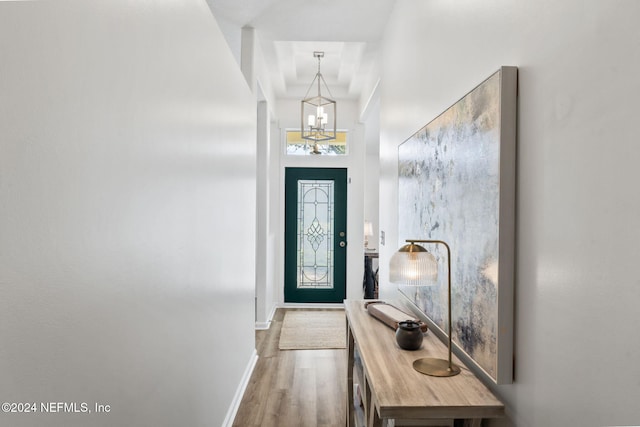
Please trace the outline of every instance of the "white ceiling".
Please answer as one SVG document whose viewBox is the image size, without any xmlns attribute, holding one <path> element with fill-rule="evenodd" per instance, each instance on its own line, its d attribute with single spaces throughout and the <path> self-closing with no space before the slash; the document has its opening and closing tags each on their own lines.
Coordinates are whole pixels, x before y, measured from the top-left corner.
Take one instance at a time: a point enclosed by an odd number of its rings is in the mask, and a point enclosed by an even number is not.
<svg viewBox="0 0 640 427">
<path fill-rule="evenodd" d="M 321 72 L 328 85 L 333 97 L 340 99 L 357 99 L 361 90 L 360 82 L 372 69 L 380 40 L 395 0 L 207 0 L 215 16 L 224 20 L 239 28 L 246 26 L 255 27 L 271 77 L 271 82 L 276 95 L 281 98 L 300 98 L 304 96 L 317 71 L 317 60 L 313 55 L 313 51 L 325 51 L 321 64 Z"/>
</svg>

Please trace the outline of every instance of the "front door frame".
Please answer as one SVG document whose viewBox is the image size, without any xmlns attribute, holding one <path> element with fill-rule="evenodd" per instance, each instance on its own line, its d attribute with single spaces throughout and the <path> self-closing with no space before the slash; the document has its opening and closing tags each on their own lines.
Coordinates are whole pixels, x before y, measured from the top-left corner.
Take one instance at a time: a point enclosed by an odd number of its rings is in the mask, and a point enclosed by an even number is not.
<svg viewBox="0 0 640 427">
<path fill-rule="evenodd" d="M 285 167 L 284 232 L 285 237 L 284 254 L 284 303 L 340 303 L 346 298 L 347 288 L 347 237 L 348 169 L 335 167 L 324 168 L 320 167 Z M 336 263 L 334 278 L 334 286 L 333 290 L 323 289 L 304 291 L 296 290 L 297 278 L 296 272 L 297 244 L 297 225 L 288 224 L 290 218 L 294 218 L 293 222 L 297 224 L 297 208 L 295 203 L 287 203 L 287 199 L 293 196 L 297 197 L 297 182 L 299 178 L 306 179 L 335 179 L 335 195 L 336 211 L 344 210 L 344 215 L 336 215 L 334 220 L 333 247 L 336 259 L 341 260 Z M 295 248 L 290 252 L 289 248 Z"/>
</svg>

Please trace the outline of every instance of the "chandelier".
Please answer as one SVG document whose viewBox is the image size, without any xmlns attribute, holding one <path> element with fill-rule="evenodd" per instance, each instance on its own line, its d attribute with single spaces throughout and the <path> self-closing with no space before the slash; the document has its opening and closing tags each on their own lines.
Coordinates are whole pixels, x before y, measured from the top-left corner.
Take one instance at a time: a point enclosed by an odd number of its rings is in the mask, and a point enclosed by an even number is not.
<svg viewBox="0 0 640 427">
<path fill-rule="evenodd" d="M 301 135 L 303 139 L 308 141 L 313 144 L 313 154 L 320 154 L 318 142 L 336 140 L 336 101 L 332 99 L 322 95 L 322 85 L 330 97 L 332 95 L 320 71 L 320 64 L 321 60 L 324 56 L 324 52 L 316 51 L 312 53 L 318 60 L 318 70 L 301 103 Z M 314 86 L 317 85 L 317 95 L 309 97 L 309 93 Z"/>
</svg>

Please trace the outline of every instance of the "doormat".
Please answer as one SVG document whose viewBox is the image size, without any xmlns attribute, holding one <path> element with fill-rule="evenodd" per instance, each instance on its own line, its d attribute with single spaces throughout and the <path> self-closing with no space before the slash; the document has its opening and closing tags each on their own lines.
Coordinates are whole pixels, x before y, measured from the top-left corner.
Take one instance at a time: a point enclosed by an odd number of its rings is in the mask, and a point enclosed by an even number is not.
<svg viewBox="0 0 640 427">
<path fill-rule="evenodd" d="M 328 310 L 318 311 L 296 310 L 294 311 L 286 311 L 281 330 L 279 345 L 279 350 L 326 349 L 342 349 L 346 348 L 346 323 L 344 310 Z"/>
</svg>

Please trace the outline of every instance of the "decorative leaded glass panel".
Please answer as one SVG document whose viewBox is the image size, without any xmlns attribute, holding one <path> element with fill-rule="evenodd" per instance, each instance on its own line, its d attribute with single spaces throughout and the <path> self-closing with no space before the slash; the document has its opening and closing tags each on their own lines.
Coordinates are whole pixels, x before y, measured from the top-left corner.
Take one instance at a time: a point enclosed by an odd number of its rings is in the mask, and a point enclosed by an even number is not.
<svg viewBox="0 0 640 427">
<path fill-rule="evenodd" d="M 333 258 L 334 200 L 334 180 L 298 180 L 297 253 L 297 288 L 322 288 L 333 289 Z"/>
</svg>

